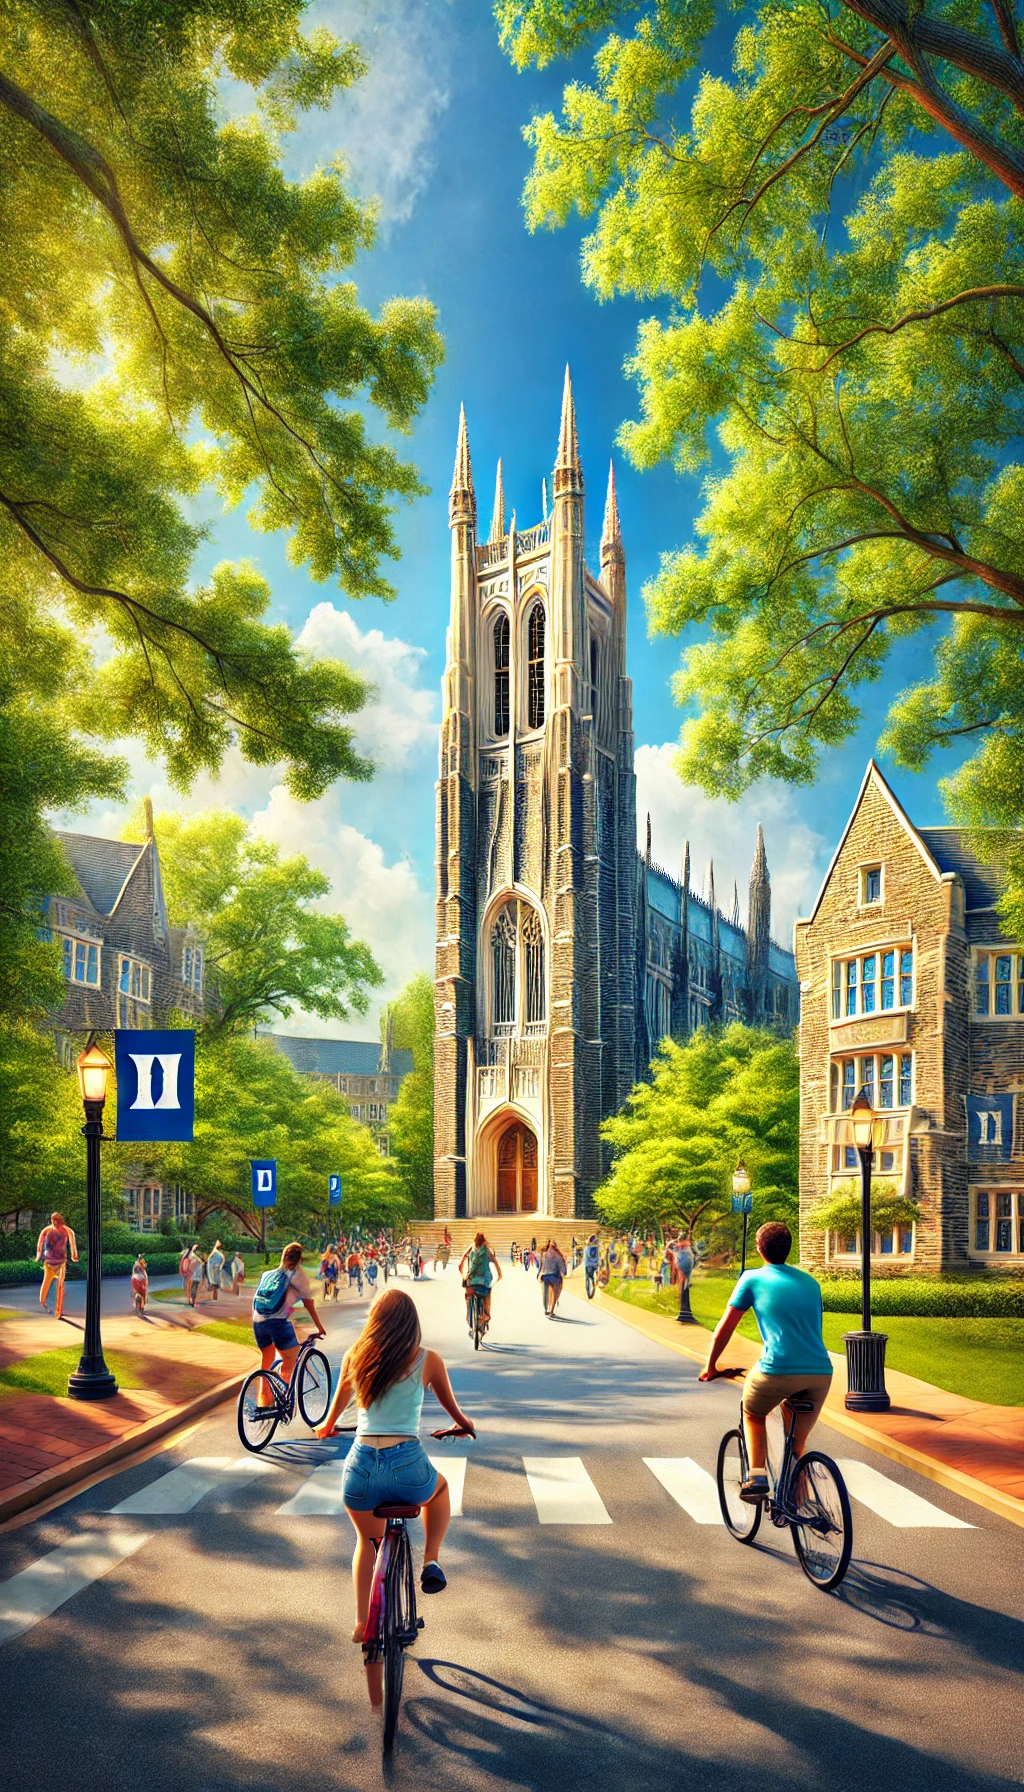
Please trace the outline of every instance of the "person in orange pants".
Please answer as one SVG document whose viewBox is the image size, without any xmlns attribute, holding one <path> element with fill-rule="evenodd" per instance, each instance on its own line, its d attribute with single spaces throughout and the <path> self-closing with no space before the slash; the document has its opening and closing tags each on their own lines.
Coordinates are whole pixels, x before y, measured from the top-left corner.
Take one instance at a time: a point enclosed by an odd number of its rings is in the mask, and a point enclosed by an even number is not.
<svg viewBox="0 0 1024 1792">
<path fill-rule="evenodd" d="M 43 1263 L 43 1278 L 40 1291 L 40 1304 L 45 1308 L 50 1286 L 56 1284 L 55 1313 L 58 1320 L 62 1315 L 66 1269 L 69 1249 L 73 1261 L 78 1262 L 77 1242 L 74 1231 L 67 1226 L 60 1212 L 53 1212 L 50 1225 L 41 1231 L 37 1244 L 36 1260 Z"/>
</svg>

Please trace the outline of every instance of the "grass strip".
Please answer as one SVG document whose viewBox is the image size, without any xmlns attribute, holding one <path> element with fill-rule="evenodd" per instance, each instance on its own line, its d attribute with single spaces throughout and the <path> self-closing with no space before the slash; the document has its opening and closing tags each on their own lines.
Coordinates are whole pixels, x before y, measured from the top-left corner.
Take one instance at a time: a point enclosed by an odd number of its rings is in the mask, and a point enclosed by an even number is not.
<svg viewBox="0 0 1024 1792">
<path fill-rule="evenodd" d="M 81 1346 L 44 1351 L 17 1361 L 0 1370 L 0 1389 L 3 1393 L 41 1394 L 65 1398 L 69 1376 L 78 1369 L 82 1353 Z M 104 1354 L 107 1367 L 114 1374 L 120 1389 L 138 1389 L 147 1386 L 144 1370 L 146 1359 L 130 1353 L 112 1352 L 108 1350 Z"/>
<path fill-rule="evenodd" d="M 881 1317 L 875 1327 L 888 1335 L 887 1364 L 890 1368 L 918 1378 L 945 1391 L 995 1405 L 1024 1406 L 1024 1318 L 944 1318 L 899 1316 Z M 717 1324 L 736 1279 L 732 1273 L 711 1271 L 695 1275 L 690 1290 L 691 1309 L 699 1324 L 711 1332 Z M 673 1318 L 678 1310 L 678 1295 L 673 1289 L 655 1290 L 647 1283 L 627 1281 L 610 1284 L 609 1292 L 630 1305 Z M 823 1333 L 827 1349 L 842 1355 L 844 1333 L 857 1328 L 857 1318 L 846 1314 L 824 1313 Z M 756 1343 L 760 1337 L 752 1314 L 746 1314 L 738 1330 Z"/>
<path fill-rule="evenodd" d="M 243 1345 L 254 1351 L 255 1347 L 251 1325 L 238 1320 L 220 1320 L 202 1324 L 195 1328 L 196 1332 L 208 1335 L 229 1343 Z"/>
</svg>

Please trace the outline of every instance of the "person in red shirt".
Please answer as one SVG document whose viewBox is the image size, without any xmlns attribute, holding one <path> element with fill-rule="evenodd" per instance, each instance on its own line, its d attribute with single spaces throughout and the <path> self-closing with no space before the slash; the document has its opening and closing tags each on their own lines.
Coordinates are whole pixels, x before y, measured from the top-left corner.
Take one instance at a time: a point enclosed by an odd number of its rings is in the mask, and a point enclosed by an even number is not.
<svg viewBox="0 0 1024 1792">
<path fill-rule="evenodd" d="M 43 1263 L 43 1277 L 40 1293 L 40 1304 L 45 1308 L 50 1286 L 56 1283 L 55 1314 L 59 1320 L 62 1316 L 66 1268 L 69 1249 L 73 1261 L 78 1262 L 77 1242 L 74 1231 L 67 1226 L 60 1212 L 53 1212 L 49 1226 L 41 1230 L 37 1243 L 36 1260 Z"/>
</svg>

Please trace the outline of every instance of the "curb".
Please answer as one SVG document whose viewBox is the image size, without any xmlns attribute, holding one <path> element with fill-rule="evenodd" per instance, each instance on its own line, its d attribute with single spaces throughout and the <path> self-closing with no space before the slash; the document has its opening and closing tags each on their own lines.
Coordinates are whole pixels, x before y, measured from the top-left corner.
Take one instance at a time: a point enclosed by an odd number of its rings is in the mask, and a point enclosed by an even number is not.
<svg viewBox="0 0 1024 1792">
<path fill-rule="evenodd" d="M 948 1466 L 912 1446 L 904 1444 L 876 1431 L 842 1409 L 826 1404 L 820 1420 L 872 1450 L 1024 1529 L 1024 1501 L 1003 1493 L 963 1471 Z M 706 1347 L 698 1352 L 642 1324 L 626 1304 L 598 1289 L 598 1297 L 604 1310 L 613 1314 L 649 1339 L 701 1365 L 706 1361 Z"/>
<path fill-rule="evenodd" d="M 98 1471 L 173 1431 L 190 1420 L 237 1394 L 250 1369 L 215 1385 L 193 1399 L 128 1429 L 121 1437 L 90 1451 L 59 1468 L 42 1471 L 0 1499 L 0 1524 L 83 1480 L 87 1480 Z"/>
</svg>

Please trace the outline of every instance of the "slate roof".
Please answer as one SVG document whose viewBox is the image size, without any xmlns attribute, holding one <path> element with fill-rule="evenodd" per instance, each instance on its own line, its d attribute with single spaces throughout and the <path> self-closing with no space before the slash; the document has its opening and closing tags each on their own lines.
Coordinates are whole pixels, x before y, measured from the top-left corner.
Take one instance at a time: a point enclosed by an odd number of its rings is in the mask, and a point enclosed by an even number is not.
<svg viewBox="0 0 1024 1792">
<path fill-rule="evenodd" d="M 301 1073 L 326 1075 L 351 1074 L 370 1076 L 381 1074 L 380 1065 L 381 1046 L 378 1042 L 356 1041 L 313 1037 L 307 1038 L 272 1033 L 261 1029 L 260 1036 L 268 1039 L 289 1058 L 295 1069 Z M 391 1058 L 391 1074 L 401 1078 L 413 1070 L 413 1052 L 406 1049 L 394 1049 Z"/>
<path fill-rule="evenodd" d="M 97 914 L 109 917 L 129 875 L 135 868 L 145 850 L 144 846 L 93 836 L 54 830 L 54 836 L 61 846 L 74 872 L 83 893 Z"/>
<path fill-rule="evenodd" d="M 923 827 L 916 830 L 941 871 L 958 873 L 964 884 L 967 911 L 994 907 L 1003 892 L 1004 880 L 1000 865 L 986 863 L 978 859 L 971 846 L 972 830 L 952 827 Z M 1008 843 L 1016 837 L 1008 831 L 1006 838 Z"/>
</svg>

